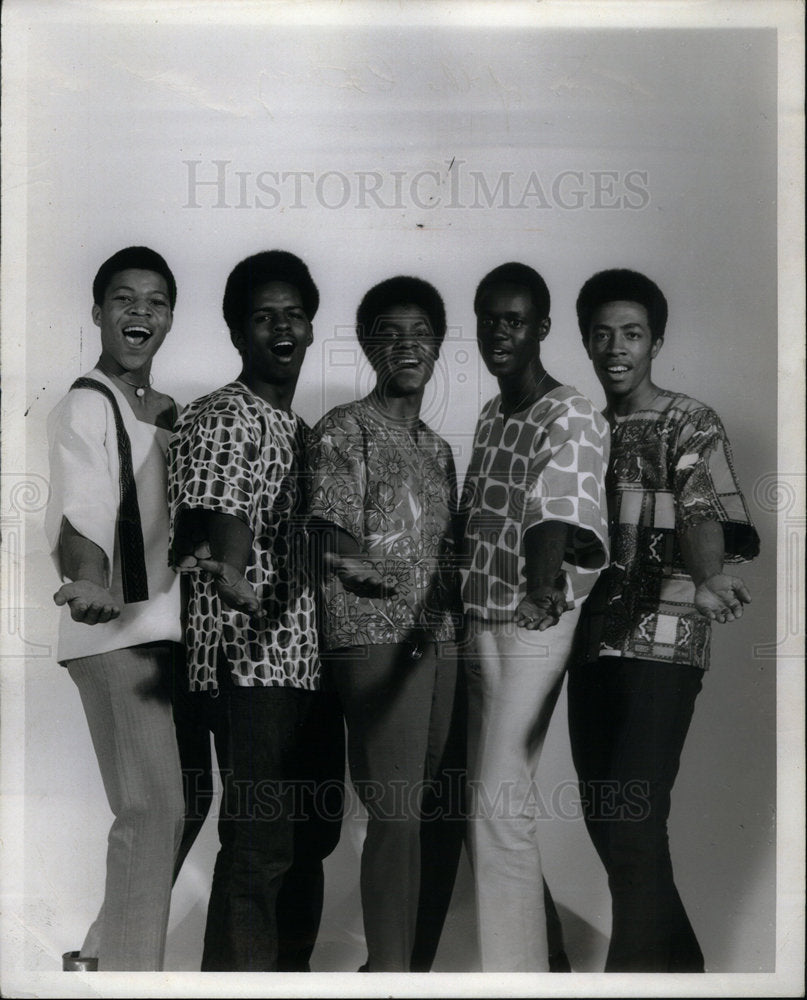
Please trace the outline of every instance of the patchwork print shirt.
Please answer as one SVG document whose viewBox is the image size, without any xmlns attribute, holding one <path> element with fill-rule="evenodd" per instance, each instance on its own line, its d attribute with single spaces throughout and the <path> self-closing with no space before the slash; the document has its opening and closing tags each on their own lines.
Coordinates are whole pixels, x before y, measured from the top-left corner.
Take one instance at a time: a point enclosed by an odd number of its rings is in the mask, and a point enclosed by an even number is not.
<svg viewBox="0 0 807 1000">
<path fill-rule="evenodd" d="M 177 534 L 177 519 L 183 511 L 211 511 L 239 517 L 251 530 L 254 538 L 245 576 L 256 592 L 269 622 L 258 630 L 245 613 L 226 608 L 220 603 L 207 574 L 191 570 L 186 638 L 191 690 L 216 688 L 217 655 L 220 646 L 232 668 L 232 682 L 240 686 L 283 686 L 312 689 L 319 687 L 319 665 L 313 590 L 309 576 L 305 522 L 306 488 L 305 460 L 307 428 L 297 415 L 272 406 L 235 381 L 191 403 L 182 414 L 169 447 L 169 501 L 171 513 L 171 550 L 176 560 L 193 547 Z"/>
<path fill-rule="evenodd" d="M 693 609 L 695 586 L 685 567 L 679 543 L 681 531 L 705 521 L 719 521 L 723 526 L 727 564 L 752 558 L 759 552 L 759 540 L 737 482 L 730 447 L 721 421 L 713 410 L 682 394 L 661 390 L 655 400 L 645 409 L 618 419 L 606 411 L 612 431 L 611 458 L 606 479 L 611 541 L 611 566 L 600 578 L 582 612 L 578 661 L 593 662 L 600 656 L 634 657 L 689 665 L 708 670 L 711 624 Z"/>
<path fill-rule="evenodd" d="M 466 612 L 475 619 L 488 622 L 509 622 L 526 592 L 526 568 L 523 539 L 528 529 L 546 521 L 561 521 L 571 526 L 562 568 L 566 581 L 567 610 L 580 604 L 592 588 L 599 572 L 608 564 L 607 530 L 604 479 L 609 447 L 608 425 L 590 401 L 569 386 L 558 386 L 527 409 L 503 418 L 500 395 L 488 402 L 482 410 L 475 433 L 474 447 L 463 491 L 463 508 L 466 516 L 462 594 Z"/>
</svg>

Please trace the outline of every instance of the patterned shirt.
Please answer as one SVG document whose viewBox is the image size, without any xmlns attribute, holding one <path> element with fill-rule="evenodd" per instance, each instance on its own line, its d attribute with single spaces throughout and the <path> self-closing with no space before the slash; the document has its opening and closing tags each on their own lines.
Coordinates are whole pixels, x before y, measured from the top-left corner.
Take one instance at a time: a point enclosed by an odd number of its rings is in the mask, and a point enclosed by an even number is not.
<svg viewBox="0 0 807 1000">
<path fill-rule="evenodd" d="M 717 413 L 683 394 L 662 390 L 647 408 L 619 419 L 606 411 L 612 430 L 612 453 L 606 481 L 611 538 L 612 564 L 601 577 L 582 611 L 578 662 L 593 662 L 600 656 L 632 657 L 676 663 L 708 669 L 711 623 L 693 609 L 695 586 L 683 562 L 679 539 L 683 530 L 710 520 L 723 524 L 727 563 L 738 562 L 758 555 L 759 542 L 737 482 L 728 441 Z"/>
<path fill-rule="evenodd" d="M 333 523 L 351 535 L 382 576 L 398 588 L 395 597 L 372 600 L 347 592 L 334 574 L 324 581 L 323 636 L 328 650 L 346 646 L 402 642 L 416 629 L 425 629 L 438 642 L 455 638 L 453 611 L 459 611 L 453 556 L 455 549 L 454 518 L 456 503 L 456 479 L 451 447 L 421 420 L 412 430 L 381 415 L 368 398 L 332 409 L 316 427 L 313 453 L 311 515 Z"/>
<path fill-rule="evenodd" d="M 570 386 L 558 386 L 525 410 L 503 418 L 500 395 L 488 402 L 483 409 L 476 428 L 473 451 L 463 493 L 463 508 L 467 515 L 463 577 L 463 599 L 467 614 L 482 621 L 497 622 L 509 621 L 526 594 L 526 565 L 523 540 L 527 530 L 543 522 L 558 521 L 571 525 L 562 567 L 566 582 L 567 610 L 581 604 L 608 559 L 604 474 L 609 452 L 609 434 L 606 422 L 589 401 Z"/>
<path fill-rule="evenodd" d="M 190 546 L 176 535 L 177 519 L 181 512 L 199 510 L 238 516 L 253 532 L 252 550 L 244 575 L 259 597 L 268 622 L 259 630 L 245 613 L 222 607 L 208 574 L 192 571 L 186 633 L 191 690 L 216 688 L 216 662 L 220 646 L 231 666 L 233 683 L 239 686 L 283 686 L 316 690 L 319 684 L 319 666 L 313 593 L 309 577 L 306 532 L 304 522 L 305 487 L 304 466 L 306 427 L 298 416 L 266 403 L 240 382 L 233 382 L 191 403 L 183 413 L 169 447 L 169 501 L 171 513 L 171 550 L 179 558 Z"/>
</svg>

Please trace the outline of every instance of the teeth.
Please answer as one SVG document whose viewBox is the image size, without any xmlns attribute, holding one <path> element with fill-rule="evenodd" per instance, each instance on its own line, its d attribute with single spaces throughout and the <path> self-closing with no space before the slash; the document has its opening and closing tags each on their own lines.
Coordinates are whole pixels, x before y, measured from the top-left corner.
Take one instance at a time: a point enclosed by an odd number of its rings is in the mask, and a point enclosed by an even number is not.
<svg viewBox="0 0 807 1000">
<path fill-rule="evenodd" d="M 606 369 L 610 372 L 615 373 L 620 373 L 628 371 L 628 368 L 625 366 L 610 366 Z"/>
<path fill-rule="evenodd" d="M 123 329 L 123 335 L 129 345 L 134 346 L 140 346 L 151 336 L 151 332 L 148 328 L 141 326 L 129 326 Z"/>
</svg>

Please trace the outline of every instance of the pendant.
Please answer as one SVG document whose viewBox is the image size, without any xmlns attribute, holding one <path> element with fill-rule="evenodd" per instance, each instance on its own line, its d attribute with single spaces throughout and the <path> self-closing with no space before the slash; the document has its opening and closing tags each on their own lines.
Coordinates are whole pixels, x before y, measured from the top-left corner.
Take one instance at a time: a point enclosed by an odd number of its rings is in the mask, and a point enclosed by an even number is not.
<svg viewBox="0 0 807 1000">
<path fill-rule="evenodd" d="M 146 389 L 144 386 L 136 387 L 136 396 L 139 398 L 143 398 L 145 395 Z"/>
</svg>

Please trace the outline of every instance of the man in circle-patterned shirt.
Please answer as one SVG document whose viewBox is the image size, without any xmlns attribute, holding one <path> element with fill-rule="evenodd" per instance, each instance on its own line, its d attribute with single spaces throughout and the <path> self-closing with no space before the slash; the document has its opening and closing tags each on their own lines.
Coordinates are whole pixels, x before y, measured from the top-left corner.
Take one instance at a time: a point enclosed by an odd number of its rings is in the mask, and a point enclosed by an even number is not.
<svg viewBox="0 0 807 1000">
<path fill-rule="evenodd" d="M 186 631 L 190 688 L 213 733 L 224 790 L 219 817 L 220 849 L 215 868 L 205 934 L 202 971 L 302 971 L 307 969 L 321 914 L 323 881 L 322 860 L 337 845 L 341 816 L 341 787 L 344 749 L 341 716 L 332 698 L 318 690 L 320 674 L 313 591 L 307 555 L 305 464 L 307 427 L 290 409 L 301 366 L 313 338 L 311 322 L 318 306 L 319 294 L 304 262 L 285 251 L 268 251 L 243 260 L 227 278 L 223 313 L 243 365 L 237 379 L 191 404 L 183 414 L 170 447 L 170 495 L 173 559 L 189 576 Z"/>
</svg>

